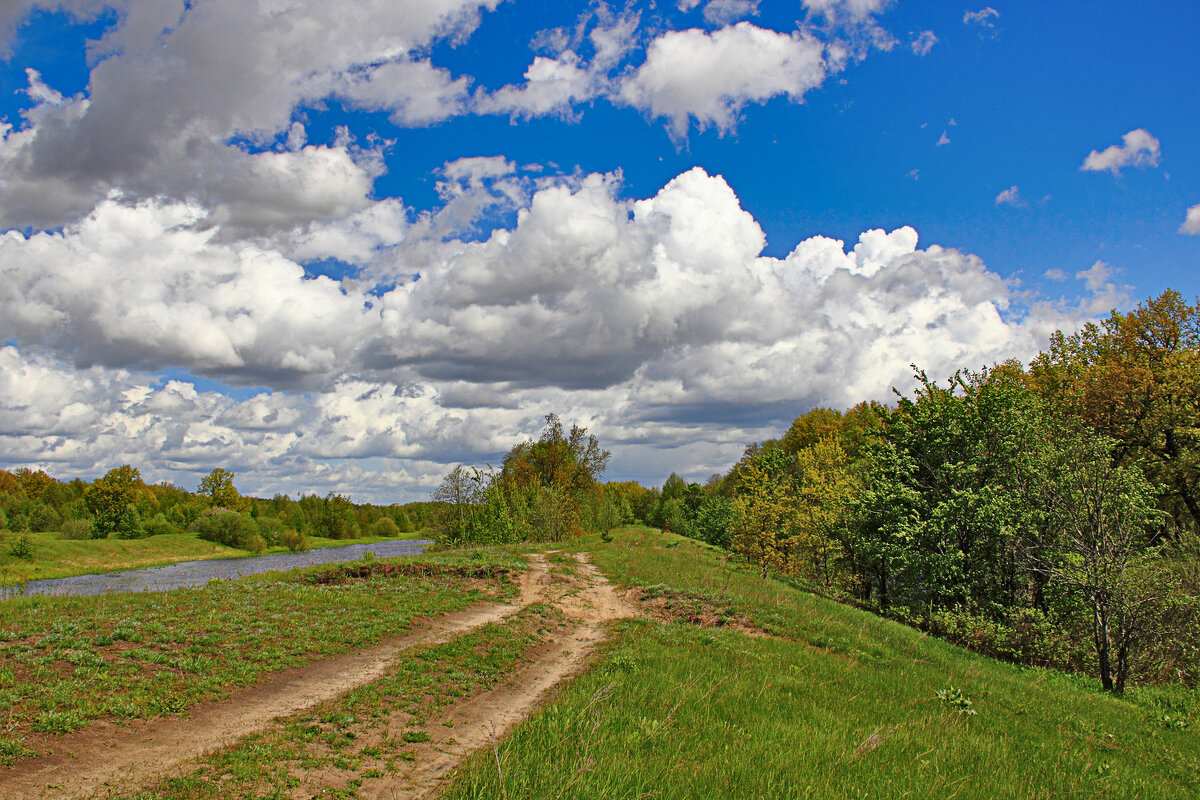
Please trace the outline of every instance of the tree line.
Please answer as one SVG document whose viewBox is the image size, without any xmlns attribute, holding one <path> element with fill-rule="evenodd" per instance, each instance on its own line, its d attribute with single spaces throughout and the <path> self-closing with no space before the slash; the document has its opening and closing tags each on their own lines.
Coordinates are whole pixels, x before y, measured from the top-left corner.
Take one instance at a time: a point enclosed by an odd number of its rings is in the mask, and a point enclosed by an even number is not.
<svg viewBox="0 0 1200 800">
<path fill-rule="evenodd" d="M 1028 366 L 1009 361 L 976 371 L 962 370 L 940 384 L 915 367 L 917 390 L 892 404 L 864 403 L 848 410 L 816 409 L 797 418 L 781 439 L 752 444 L 728 473 L 699 486 L 672 476 L 662 489 L 652 522 L 731 550 L 769 572 L 800 580 L 817 589 L 913 622 L 937 634 L 1011 660 L 1093 671 L 1106 689 L 1120 692 L 1129 680 L 1196 680 L 1200 663 L 1200 302 L 1189 304 L 1176 292 L 1168 291 L 1125 314 L 1119 313 L 1070 335 L 1059 332 Z"/>
<path fill-rule="evenodd" d="M 281 493 L 267 500 L 242 495 L 234 485 L 235 473 L 218 467 L 202 478 L 194 493 L 170 483 L 146 484 L 137 468 L 127 464 L 113 468 L 95 481 L 59 481 L 40 470 L 20 469 L 13 472 L 0 470 L 0 528 L 18 532 L 56 532 L 71 539 L 135 539 L 164 534 L 191 532 L 202 538 L 254 552 L 281 545 L 294 550 L 306 549 L 308 536 L 347 540 L 368 536 L 394 536 L 417 529 L 428 510 L 418 504 L 411 516 L 405 507 L 353 503 L 348 497 L 333 493 L 322 496 L 312 494 L 293 499 Z M 27 540 L 21 550 L 29 552 Z"/>
</svg>

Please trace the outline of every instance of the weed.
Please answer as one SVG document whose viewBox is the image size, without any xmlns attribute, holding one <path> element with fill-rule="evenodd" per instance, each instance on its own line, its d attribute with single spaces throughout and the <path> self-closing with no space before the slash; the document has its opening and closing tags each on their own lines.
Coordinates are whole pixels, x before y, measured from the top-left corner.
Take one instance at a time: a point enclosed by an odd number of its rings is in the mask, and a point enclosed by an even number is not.
<svg viewBox="0 0 1200 800">
<path fill-rule="evenodd" d="M 31 726 L 34 731 L 52 734 L 63 734 L 72 732 L 82 727 L 85 723 L 84 719 L 76 712 L 51 710 L 38 715 Z"/>
<path fill-rule="evenodd" d="M 937 700 L 949 706 L 954 713 L 966 716 L 972 716 L 978 714 L 972 707 L 974 702 L 965 695 L 961 689 L 951 685 L 937 691 L 933 694 Z"/>
</svg>

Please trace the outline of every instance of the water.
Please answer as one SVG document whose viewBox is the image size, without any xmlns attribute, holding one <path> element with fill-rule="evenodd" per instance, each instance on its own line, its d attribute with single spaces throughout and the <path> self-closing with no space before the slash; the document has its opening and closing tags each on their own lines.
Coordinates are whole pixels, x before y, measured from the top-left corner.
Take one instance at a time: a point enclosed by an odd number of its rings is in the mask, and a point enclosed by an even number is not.
<svg viewBox="0 0 1200 800">
<path fill-rule="evenodd" d="M 240 558 L 181 562 L 163 567 L 140 569 L 120 572 L 31 581 L 21 586 L 0 587 L 0 598 L 35 595 L 59 595 L 90 596 L 121 592 L 158 591 L 202 586 L 214 578 L 232 580 L 249 575 L 273 571 L 285 571 L 313 565 L 359 560 L 367 551 L 380 558 L 421 554 L 431 542 L 427 540 L 392 540 L 382 542 L 316 549 L 305 552 Z"/>
</svg>

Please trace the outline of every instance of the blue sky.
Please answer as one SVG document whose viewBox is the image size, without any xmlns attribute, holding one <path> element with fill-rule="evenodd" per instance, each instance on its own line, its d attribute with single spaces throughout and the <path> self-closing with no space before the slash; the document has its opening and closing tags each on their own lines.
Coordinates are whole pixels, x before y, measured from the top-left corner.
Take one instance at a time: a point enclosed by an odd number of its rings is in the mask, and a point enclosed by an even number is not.
<svg viewBox="0 0 1200 800">
<path fill-rule="evenodd" d="M 698 479 L 728 466 L 746 442 L 775 434 L 795 415 L 817 404 L 843 406 L 907 386 L 910 362 L 937 374 L 1037 352 L 1046 336 L 1170 288 L 1200 294 L 1200 115 L 1192 87 L 1200 62 L 1193 40 L 1200 12 L 1193 3 L 924 3 L 878 0 L 693 0 L 615 5 L 512 0 L 314 3 L 22 0 L 0 11 L 9 54 L 0 71 L 0 265 L 0 466 L 40 466 L 57 475 L 94 475 L 124 461 L 189 487 L 215 465 L 233 469 L 246 492 L 344 491 L 361 500 L 419 499 L 457 461 L 490 462 L 553 412 L 591 427 L 615 453 L 610 476 L 658 483 L 672 469 Z"/>
</svg>

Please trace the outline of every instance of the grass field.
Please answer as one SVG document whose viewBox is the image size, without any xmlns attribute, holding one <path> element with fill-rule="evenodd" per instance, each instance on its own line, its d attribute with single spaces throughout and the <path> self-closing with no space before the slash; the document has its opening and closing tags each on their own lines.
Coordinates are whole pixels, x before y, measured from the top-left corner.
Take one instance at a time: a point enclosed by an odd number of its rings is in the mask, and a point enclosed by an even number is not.
<svg viewBox="0 0 1200 800">
<path fill-rule="evenodd" d="M 285 574 L 259 575 L 235 582 L 215 581 L 203 588 L 154 593 L 129 593 L 95 597 L 30 597 L 0 601 L 0 765 L 37 748 L 36 738 L 77 730 L 94 720 L 160 716 L 182 712 L 199 701 L 257 682 L 265 674 L 373 643 L 405 629 L 412 617 L 456 611 L 486 596 L 507 596 L 512 590 L 506 571 L 524 566 L 510 557 L 493 554 L 474 557 L 445 556 L 421 559 L 446 568 L 441 575 L 414 577 L 395 575 L 314 585 L 306 576 L 339 573 L 340 567 L 316 567 Z M 477 572 L 481 566 L 496 577 L 481 583 L 464 581 L 463 572 Z"/>
<path fill-rule="evenodd" d="M 1002 663 L 927 637 L 916 630 L 796 589 L 695 541 L 646 529 L 616 530 L 610 543 L 589 535 L 561 547 L 590 553 L 593 564 L 645 603 L 655 616 L 616 622 L 584 673 L 558 687 L 548 702 L 504 739 L 469 758 L 443 796 L 449 798 L 926 798 L 1194 798 L 1200 796 L 1200 699 L 1185 687 L 1133 688 L 1123 698 L 1104 694 L 1091 678 Z M 87 721 L 88 715 L 165 714 L 267 671 L 378 639 L 416 613 L 452 610 L 476 597 L 448 578 L 443 584 L 395 578 L 315 586 L 299 575 L 253 579 L 164 595 L 18 601 L 0 622 L 0 710 L 9 717 L 8 757 L 21 753 L 21 736 Z M 553 608 L 534 605 L 502 624 L 486 626 L 446 644 L 415 651 L 385 677 L 252 736 L 133 798 L 144 800 L 293 796 L 300 776 L 323 772 L 334 782 L 321 796 L 351 798 L 413 756 L 405 736 L 379 727 L 399 710 L 417 724 L 460 697 L 488 689 L 519 664 L 557 619 Z M 424 557 L 424 561 L 518 567 L 526 545 Z M 549 556 L 550 575 L 575 568 L 565 555 Z M 492 591 L 512 593 L 511 585 L 497 581 Z M 124 687 L 134 673 L 147 679 Z"/>
<path fill-rule="evenodd" d="M 449 798 L 733 798 L 1194 798 L 1200 795 L 1200 718 L 1195 693 L 1184 690 L 1133 690 L 1123 699 L 1105 695 L 1087 678 L 1012 666 L 933 640 L 912 629 L 797 590 L 722 559 L 720 552 L 680 537 L 633 529 L 618 533 L 610 546 L 590 538 L 575 544 L 592 552 L 595 563 L 621 583 L 741 614 L 766 637 L 684 623 L 634 620 L 618 624 L 596 664 L 523 725 L 495 753 L 477 753 L 445 796 Z"/>
<path fill-rule="evenodd" d="M 191 533 L 166 534 L 139 539 L 68 540 L 55 533 L 29 533 L 34 558 L 26 560 L 12 555 L 11 545 L 21 535 L 13 532 L 0 533 L 0 586 L 17 584 L 27 581 L 159 566 L 190 560 L 244 557 L 250 552 L 201 540 Z M 394 540 L 426 538 L 419 531 L 390 538 L 368 537 L 351 540 L 337 540 L 318 537 L 307 537 L 311 548 L 334 547 Z M 268 548 L 265 553 L 289 552 L 284 547 Z"/>
</svg>

